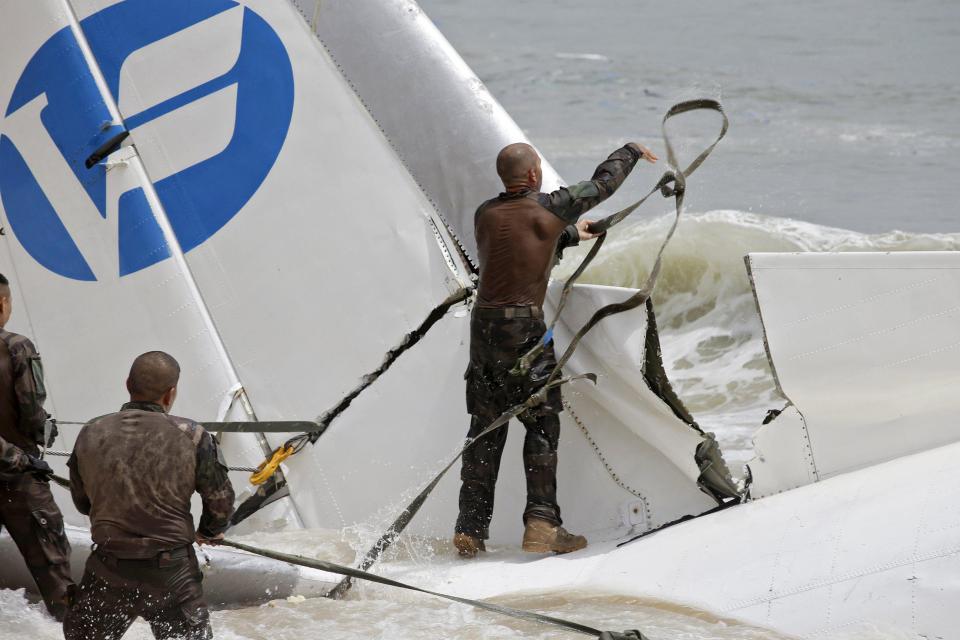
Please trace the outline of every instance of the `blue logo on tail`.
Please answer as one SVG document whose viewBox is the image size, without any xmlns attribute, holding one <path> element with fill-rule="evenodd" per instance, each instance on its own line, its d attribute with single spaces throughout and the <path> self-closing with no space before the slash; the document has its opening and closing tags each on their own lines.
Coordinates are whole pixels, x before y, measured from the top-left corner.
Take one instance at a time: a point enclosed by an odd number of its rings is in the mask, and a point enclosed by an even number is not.
<svg viewBox="0 0 960 640">
<path fill-rule="evenodd" d="M 66 27 L 47 40 L 27 64 L 4 113 L 6 135 L 0 136 L 0 196 L 12 231 L 28 253 L 44 267 L 66 278 L 90 281 L 98 279 L 74 236 L 101 236 L 99 226 L 116 224 L 117 250 L 120 276 L 137 272 L 170 256 L 170 251 L 141 187 L 118 194 L 108 192 L 107 168 L 103 162 L 88 169 L 83 163 L 97 149 L 126 128 L 137 140 L 137 128 L 179 111 L 194 109 L 207 98 L 227 89 L 235 92 L 235 111 L 221 114 L 224 121 L 233 121 L 233 130 L 226 143 L 154 184 L 182 250 L 188 251 L 200 245 L 224 226 L 247 202 L 267 177 L 283 146 L 292 114 L 294 89 L 291 62 L 279 37 L 259 15 L 231 0 L 127 0 L 84 19 L 80 25 L 111 95 L 123 106 L 121 69 L 132 53 L 170 38 L 175 46 L 180 33 L 232 10 L 242 12 L 239 53 L 232 68 L 174 95 L 163 96 L 138 113 L 122 113 L 124 123 L 113 122 L 73 32 Z M 190 50 L 189 54 L 158 63 L 183 66 L 203 63 L 203 51 Z M 176 136 L 203 138 L 204 131 L 175 131 Z M 151 77 L 135 77 L 136 88 L 148 88 Z M 109 209 L 117 212 L 115 221 L 107 220 Z M 29 160 L 54 157 L 56 162 Z M 98 246 L 87 239 L 81 246 Z"/>
</svg>

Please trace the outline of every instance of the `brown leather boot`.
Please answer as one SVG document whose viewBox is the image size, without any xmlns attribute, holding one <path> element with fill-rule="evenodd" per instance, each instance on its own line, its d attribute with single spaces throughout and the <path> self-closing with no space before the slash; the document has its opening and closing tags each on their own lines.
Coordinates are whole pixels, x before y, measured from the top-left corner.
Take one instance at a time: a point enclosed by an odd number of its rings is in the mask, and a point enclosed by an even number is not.
<svg viewBox="0 0 960 640">
<path fill-rule="evenodd" d="M 461 557 L 469 558 L 473 558 L 480 552 L 486 552 L 485 544 L 483 539 L 473 537 L 465 533 L 457 532 L 453 539 L 453 543 Z"/>
<path fill-rule="evenodd" d="M 546 553 L 551 552 L 559 554 L 567 553 L 585 548 L 587 544 L 585 537 L 569 533 L 561 526 L 554 525 L 544 520 L 536 518 L 528 518 L 524 533 L 522 547 L 525 552 Z"/>
</svg>

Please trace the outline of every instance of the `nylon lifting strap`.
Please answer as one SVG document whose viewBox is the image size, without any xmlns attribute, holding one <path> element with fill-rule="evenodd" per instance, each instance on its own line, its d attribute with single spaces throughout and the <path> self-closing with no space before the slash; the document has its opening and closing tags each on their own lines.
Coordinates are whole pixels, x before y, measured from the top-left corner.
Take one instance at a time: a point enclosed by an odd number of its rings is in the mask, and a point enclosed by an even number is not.
<svg viewBox="0 0 960 640">
<path fill-rule="evenodd" d="M 473 286 L 458 288 L 442 302 L 431 310 L 418 327 L 406 334 L 397 346 L 387 351 L 381 364 L 378 368 L 362 377 L 360 383 L 332 407 L 319 416 L 315 421 L 219 422 L 200 423 L 210 432 L 290 432 L 302 431 L 311 443 L 315 442 L 336 418 L 340 416 L 358 396 L 388 370 L 400 356 L 418 343 L 439 320 L 454 306 L 467 300 L 472 294 Z M 58 424 L 85 426 L 86 422 L 70 421 L 58 421 Z M 287 443 L 278 449 L 294 445 L 295 438 L 291 438 Z"/>
<path fill-rule="evenodd" d="M 673 223 L 658 253 L 656 260 L 644 286 L 624 302 L 611 304 L 598 310 L 594 315 L 574 337 L 564 355 L 558 362 L 557 370 L 567 361 L 582 337 L 598 322 L 608 316 L 631 310 L 644 303 L 650 296 L 660 270 L 663 252 L 672 237 L 680 219 L 687 178 L 698 169 L 727 133 L 729 122 L 721 104 L 714 99 L 697 99 L 676 104 L 667 111 L 661 123 L 661 130 L 667 153 L 667 163 L 670 168 L 647 194 L 634 203 L 615 213 L 591 223 L 590 231 L 600 234 L 588 253 L 564 284 L 554 317 L 546 333 L 551 336 L 573 286 L 600 251 L 608 230 L 625 219 L 658 190 L 665 197 L 674 197 L 676 213 Z M 666 129 L 667 122 L 673 117 L 696 110 L 709 110 L 718 112 L 722 118 L 721 130 L 713 142 L 706 148 L 682 171 L 678 167 L 675 151 Z M 525 375 L 534 360 L 545 348 L 547 342 L 541 342 L 519 360 L 512 373 Z"/>
<path fill-rule="evenodd" d="M 700 166 L 727 132 L 728 120 L 719 102 L 711 99 L 699 99 L 676 104 L 668 110 L 662 121 L 661 129 L 667 153 L 667 161 L 670 168 L 647 195 L 628 207 L 596 222 L 592 226 L 603 233 L 564 288 L 566 293 L 572 285 L 572 280 L 579 276 L 597 253 L 607 230 L 624 219 L 659 189 L 664 195 L 675 199 L 675 219 L 659 249 L 654 265 L 643 287 L 624 301 L 599 308 L 574 336 L 545 384 L 524 402 L 509 409 L 475 437 L 468 440 L 451 462 L 441 470 L 400 514 L 394 522 L 363 557 L 359 567 L 364 570 L 370 568 L 384 551 L 397 539 L 447 472 L 476 441 L 505 424 L 521 413 L 544 402 L 549 389 L 577 379 L 589 379 L 596 384 L 596 376 L 592 374 L 560 379 L 562 368 L 570 358 L 581 340 L 594 326 L 606 317 L 631 310 L 645 303 L 652 292 L 660 272 L 663 254 L 675 231 L 681 216 L 686 177 Z M 695 110 L 714 110 L 722 116 L 722 128 L 715 140 L 683 171 L 679 171 L 675 151 L 666 129 L 666 123 L 672 117 Z M 351 587 L 350 578 L 346 577 L 326 596 L 334 599 L 342 597 Z M 538 348 L 544 347 L 542 341 Z"/>
<path fill-rule="evenodd" d="M 237 507 L 230 519 L 229 526 L 236 525 L 260 509 L 280 499 L 289 495 L 289 489 L 285 480 L 281 480 L 275 475 L 271 475 L 257 490 L 253 495 Z M 67 490 L 71 490 L 71 483 L 69 479 L 51 473 L 49 480 Z M 232 471 L 239 471 L 256 472 L 259 470 L 247 467 L 227 467 Z M 65 455 L 71 455 L 65 452 L 61 452 Z"/>
<path fill-rule="evenodd" d="M 545 401 L 547 392 L 551 389 L 576 380 L 586 379 L 596 384 L 596 377 L 592 372 L 578 376 L 551 381 L 530 397 L 526 401 L 511 408 L 505 412 L 474 438 L 468 440 L 453 458 L 421 491 L 366 553 L 358 566 L 362 570 L 370 569 L 384 551 L 389 548 L 413 519 L 441 479 L 462 456 L 466 450 L 478 440 L 509 422 L 513 418 L 530 408 L 534 407 Z M 325 596 L 332 599 L 340 599 L 349 589 L 351 584 L 349 575 Z"/>
<path fill-rule="evenodd" d="M 316 426 L 315 422 L 307 420 L 294 420 L 292 421 L 251 421 L 203 422 L 199 424 L 206 430 L 212 433 L 222 432 L 231 433 L 292 433 L 311 429 Z M 85 426 L 88 422 L 56 420 L 57 425 L 66 425 Z"/>
<path fill-rule="evenodd" d="M 289 439 L 276 449 L 256 468 L 230 468 L 252 472 L 251 483 L 261 487 L 238 506 L 231 520 L 231 526 L 236 525 L 277 499 L 286 496 L 289 490 L 286 482 L 273 482 L 274 473 L 284 459 L 299 452 L 309 443 L 315 443 L 333 421 L 343 413 L 360 394 L 374 383 L 405 352 L 417 344 L 438 321 L 453 307 L 467 300 L 472 295 L 473 287 L 462 287 L 451 294 L 439 305 L 432 309 L 422 323 L 414 330 L 406 334 L 398 345 L 387 352 L 380 366 L 372 372 L 364 376 L 359 384 L 330 409 L 323 413 L 316 421 L 220 422 L 202 423 L 206 430 L 213 432 L 279 432 L 288 433 L 302 430 L 304 432 Z M 58 424 L 84 426 L 87 422 L 71 421 L 58 421 Z M 69 482 L 62 478 L 53 478 L 62 486 L 69 486 Z"/>
<path fill-rule="evenodd" d="M 69 457 L 73 454 L 67 451 L 53 450 L 47 449 L 44 456 L 63 457 Z M 235 471 L 253 473 L 258 471 L 258 468 L 242 466 L 227 466 L 228 471 Z M 259 423 L 250 423 L 254 425 Z"/>
<path fill-rule="evenodd" d="M 442 302 L 431 310 L 417 328 L 405 335 L 398 345 L 386 353 L 380 366 L 361 378 L 361 382 L 335 405 L 321 415 L 315 422 L 303 421 L 243 422 L 210 422 L 202 423 L 205 429 L 212 432 L 243 433 L 288 433 L 304 430 L 300 434 L 289 439 L 277 448 L 255 469 L 247 467 L 230 467 L 231 471 L 238 470 L 251 472 L 250 483 L 259 486 L 256 492 L 239 505 L 230 520 L 230 527 L 239 524 L 264 507 L 289 494 L 289 488 L 285 481 L 276 481 L 275 474 L 281 463 L 289 457 L 300 452 L 307 444 L 316 442 L 333 421 L 349 408 L 351 403 L 393 365 L 401 355 L 416 345 L 450 309 L 468 299 L 473 292 L 473 287 L 462 287 L 452 293 Z M 70 481 L 54 475 L 53 481 L 69 489 Z M 59 421 L 58 424 L 84 426 L 87 422 L 69 421 Z"/>
<path fill-rule="evenodd" d="M 635 630 L 620 632 L 605 632 L 583 624 L 532 612 L 428 590 L 364 571 L 321 560 L 317 560 L 254 547 L 225 538 L 220 544 L 271 559 L 349 577 L 361 579 L 384 585 L 426 594 L 481 609 L 525 620 L 554 626 L 604 640 L 646 640 L 646 636 Z"/>
<path fill-rule="evenodd" d="M 318 417 L 314 424 L 315 428 L 287 440 L 278 450 L 293 447 L 293 453 L 297 453 L 308 443 L 315 443 L 335 419 L 339 417 L 363 391 L 370 387 L 378 378 L 390 368 L 402 354 L 417 344 L 438 321 L 454 306 L 467 300 L 473 292 L 473 287 L 462 287 L 448 296 L 443 302 L 431 310 L 422 323 L 414 330 L 406 334 L 398 345 L 388 351 L 379 367 L 361 378 L 361 382 L 336 404 Z"/>
<path fill-rule="evenodd" d="M 290 438 L 272 452 L 251 478 L 251 483 L 263 485 L 256 492 L 239 505 L 230 526 L 239 523 L 276 499 L 275 491 L 289 491 L 286 482 L 272 482 L 273 474 L 282 460 L 303 450 L 307 444 L 313 444 L 319 439 L 334 420 L 341 415 L 362 392 L 368 388 L 393 365 L 400 356 L 418 343 L 441 318 L 453 307 L 467 300 L 472 295 L 473 287 L 462 287 L 451 294 L 440 304 L 432 309 L 420 325 L 405 335 L 398 345 L 388 351 L 379 367 L 361 378 L 361 382 L 335 405 L 325 412 L 312 424 L 313 428 Z"/>
<path fill-rule="evenodd" d="M 319 430 L 312 433 L 309 442 L 314 443 L 337 417 L 347 409 L 355 398 L 378 379 L 405 352 L 417 344 L 436 323 L 454 306 L 468 299 L 472 293 L 473 287 L 462 287 L 450 295 L 439 305 L 431 311 L 417 329 L 408 333 L 397 346 L 387 352 L 381 365 L 372 372 L 364 376 L 356 387 L 342 398 L 338 403 L 318 417 Z"/>
</svg>

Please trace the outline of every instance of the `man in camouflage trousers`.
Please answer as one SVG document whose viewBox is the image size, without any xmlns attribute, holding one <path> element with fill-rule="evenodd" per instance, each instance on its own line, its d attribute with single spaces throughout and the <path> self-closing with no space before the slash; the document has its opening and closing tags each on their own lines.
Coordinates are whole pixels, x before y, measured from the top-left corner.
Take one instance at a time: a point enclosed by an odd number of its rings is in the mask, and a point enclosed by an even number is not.
<svg viewBox="0 0 960 640">
<path fill-rule="evenodd" d="M 577 218 L 610 196 L 623 182 L 641 157 L 655 163 L 657 158 L 650 151 L 633 142 L 617 150 L 598 166 L 591 179 L 550 193 L 541 193 L 542 175 L 539 156 L 530 145 L 519 143 L 506 146 L 497 157 L 497 170 L 506 191 L 479 206 L 474 218 L 480 265 L 478 295 L 471 322 L 470 364 L 466 374 L 467 408 L 472 417 L 468 438 L 476 437 L 507 409 L 524 401 L 546 382 L 557 362 L 551 343 L 541 352 L 525 375 L 510 374 L 518 359 L 543 340 L 546 329 L 542 309 L 550 272 L 563 248 L 594 237 L 587 221 Z M 563 528 L 556 493 L 556 471 L 562 402 L 559 387 L 548 392 L 546 402 L 517 416 L 526 429 L 523 457 L 527 488 L 527 503 L 523 516 L 525 527 L 522 546 L 525 551 L 564 553 L 583 548 L 587 543 L 585 537 L 571 534 Z M 462 556 L 471 557 L 483 550 L 493 512 L 495 486 L 507 433 L 506 425 L 479 440 L 463 454 L 459 511 L 453 543 Z"/>
<path fill-rule="evenodd" d="M 30 339 L 4 329 L 12 313 L 11 291 L 7 278 L 0 274 L 0 525 L 6 528 L 22 554 L 50 613 L 59 620 L 63 619 L 67 605 L 68 590 L 72 585 L 69 564 L 70 547 L 64 531 L 63 517 L 53 498 L 49 484 L 52 471 L 48 464 L 39 458 L 41 445 L 51 446 L 55 432 L 45 435 L 48 416 L 43 407 L 46 396 L 41 360 Z"/>
<path fill-rule="evenodd" d="M 149 623 L 155 637 L 206 640 L 213 637 L 202 589 L 202 576 L 192 543 L 213 544 L 222 538 L 233 512 L 234 492 L 215 439 L 193 420 L 168 415 L 177 395 L 180 370 L 177 361 L 164 352 L 155 351 L 143 354 L 134 361 L 126 384 L 131 398 L 119 412 L 89 421 L 80 432 L 69 463 L 72 499 L 80 512 L 89 515 L 94 546 L 73 605 L 64 621 L 65 640 L 111 640 L 120 638 L 139 615 Z M 191 513 L 191 495 L 199 492 L 204 508 L 196 530 Z"/>
</svg>

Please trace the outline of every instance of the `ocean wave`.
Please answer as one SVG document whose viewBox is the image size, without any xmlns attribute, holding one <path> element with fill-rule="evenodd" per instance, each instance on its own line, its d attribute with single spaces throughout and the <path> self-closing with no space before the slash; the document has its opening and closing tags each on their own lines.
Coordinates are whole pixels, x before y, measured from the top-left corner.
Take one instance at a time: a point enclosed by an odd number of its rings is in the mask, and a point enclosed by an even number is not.
<svg viewBox="0 0 960 640">
<path fill-rule="evenodd" d="M 872 235 L 800 221 L 729 210 L 685 215 L 666 253 L 654 296 L 665 362 L 671 381 L 694 415 L 728 433 L 727 445 L 738 451 L 749 445 L 750 428 L 731 424 L 723 416 L 736 415 L 758 423 L 765 409 L 782 406 L 765 354 L 762 329 L 744 263 L 744 255 L 755 252 L 960 250 L 960 234 L 927 234 L 896 231 Z M 584 274 L 581 282 L 639 288 L 647 277 L 657 251 L 673 218 L 670 214 L 615 229 L 597 258 Z M 561 278 L 571 273 L 589 247 L 577 247 L 557 270 Z"/>
<path fill-rule="evenodd" d="M 609 62 L 610 58 L 604 55 L 595 53 L 582 53 L 558 52 L 553 55 L 558 59 L 575 60 L 579 60 L 595 62 Z"/>
</svg>

